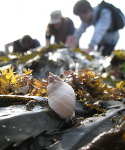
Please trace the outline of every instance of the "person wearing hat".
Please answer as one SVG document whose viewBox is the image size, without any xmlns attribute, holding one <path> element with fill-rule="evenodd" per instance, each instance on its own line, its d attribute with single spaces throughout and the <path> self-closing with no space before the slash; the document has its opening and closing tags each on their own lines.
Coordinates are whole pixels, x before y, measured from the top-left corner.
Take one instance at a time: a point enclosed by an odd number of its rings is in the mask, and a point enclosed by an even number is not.
<svg viewBox="0 0 125 150">
<path fill-rule="evenodd" d="M 57 43 L 63 42 L 63 43 L 67 45 L 68 39 L 70 36 L 74 34 L 75 29 L 73 21 L 69 18 L 67 17 L 63 17 L 61 12 L 60 10 L 56 10 L 52 12 L 51 12 L 50 16 L 51 18 L 46 30 L 46 46 L 50 44 L 51 37 L 53 34 L 54 38 L 54 42 Z"/>
<path fill-rule="evenodd" d="M 28 35 L 23 36 L 21 39 L 20 39 L 13 42 L 9 43 L 5 45 L 5 53 L 7 54 L 11 53 L 9 51 L 9 47 L 12 46 L 13 48 L 13 52 L 18 52 L 23 53 L 31 49 L 32 49 L 36 48 L 40 46 L 40 42 L 38 40 L 34 39 L 33 39 Z"/>
</svg>

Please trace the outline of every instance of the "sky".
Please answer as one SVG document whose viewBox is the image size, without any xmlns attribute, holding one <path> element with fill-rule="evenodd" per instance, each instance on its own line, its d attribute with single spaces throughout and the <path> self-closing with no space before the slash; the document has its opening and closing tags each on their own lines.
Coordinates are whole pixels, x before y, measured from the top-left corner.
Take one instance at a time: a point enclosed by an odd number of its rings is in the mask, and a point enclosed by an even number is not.
<svg viewBox="0 0 125 150">
<path fill-rule="evenodd" d="M 73 20 L 75 27 L 77 28 L 80 26 L 81 22 L 79 18 L 73 14 L 73 7 L 77 0 L 0 0 L 0 50 L 4 50 L 4 45 L 10 42 L 12 42 L 18 39 L 27 34 L 31 36 L 33 38 L 39 40 L 42 46 L 46 45 L 45 44 L 45 33 L 46 27 L 50 19 L 50 13 L 54 10 L 61 10 L 64 17 L 68 17 Z M 89 42 L 93 33 L 94 29 L 93 27 L 89 27 L 86 32 L 82 36 L 80 40 L 80 47 L 83 48 L 87 48 Z M 124 39 L 125 33 L 125 28 L 122 30 L 120 30 L 120 39 L 116 47 L 116 49 L 125 49 L 125 37 Z M 124 0 L 104 0 L 113 4 L 117 7 L 121 9 L 125 15 Z M 103 0 L 88 0 L 91 4 L 93 7 L 100 3 Z"/>
</svg>

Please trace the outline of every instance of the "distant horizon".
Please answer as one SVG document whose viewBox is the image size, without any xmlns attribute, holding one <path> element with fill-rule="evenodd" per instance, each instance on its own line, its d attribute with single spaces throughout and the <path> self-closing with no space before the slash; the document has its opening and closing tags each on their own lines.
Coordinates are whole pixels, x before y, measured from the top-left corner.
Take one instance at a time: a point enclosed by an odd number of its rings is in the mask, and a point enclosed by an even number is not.
<svg viewBox="0 0 125 150">
<path fill-rule="evenodd" d="M 41 0 L 3 0 L 5 1 L 0 0 L 0 16 L 1 20 L 0 35 L 0 50 L 4 50 L 4 45 L 10 42 L 12 42 L 18 39 L 27 34 L 28 34 L 33 38 L 39 40 L 42 46 L 46 45 L 45 44 L 45 33 L 46 27 L 50 19 L 50 15 L 51 11 L 56 10 L 58 9 L 62 11 L 63 16 L 68 17 L 72 19 L 76 28 L 80 26 L 81 22 L 79 18 L 80 17 L 75 16 L 72 11 L 73 7 L 77 0 L 62 0 L 64 1 L 58 0 L 45 0 L 43 4 Z M 88 27 L 87 32 L 83 34 L 80 40 L 80 48 L 87 48 L 88 44 L 91 39 L 92 34 L 94 30 L 94 28 L 92 27 Z M 120 30 L 120 38 L 117 45 L 116 45 L 115 49 L 125 49 L 125 43 L 124 39 L 125 33 L 125 28 L 122 30 Z M 106 1 L 111 3 L 122 10 L 122 11 L 125 15 L 124 3 L 124 0 L 106 0 Z M 88 0 L 91 4 L 93 7 L 100 3 L 103 0 L 98 0 L 92 1 L 94 0 Z"/>
</svg>

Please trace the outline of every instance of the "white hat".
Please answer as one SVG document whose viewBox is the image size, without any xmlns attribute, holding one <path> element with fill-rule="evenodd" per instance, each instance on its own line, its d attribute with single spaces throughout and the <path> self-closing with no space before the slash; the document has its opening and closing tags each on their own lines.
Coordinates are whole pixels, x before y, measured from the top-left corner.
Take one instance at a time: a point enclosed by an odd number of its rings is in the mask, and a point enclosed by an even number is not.
<svg viewBox="0 0 125 150">
<path fill-rule="evenodd" d="M 61 21 L 62 17 L 62 14 L 60 10 L 56 10 L 52 12 L 51 12 L 50 16 L 51 16 L 50 24 L 57 24 Z"/>
</svg>

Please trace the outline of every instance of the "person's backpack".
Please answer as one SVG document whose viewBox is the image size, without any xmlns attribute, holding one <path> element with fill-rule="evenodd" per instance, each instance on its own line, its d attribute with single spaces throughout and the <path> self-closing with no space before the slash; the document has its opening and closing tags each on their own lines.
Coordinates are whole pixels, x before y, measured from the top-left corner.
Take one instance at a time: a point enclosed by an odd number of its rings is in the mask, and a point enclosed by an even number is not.
<svg viewBox="0 0 125 150">
<path fill-rule="evenodd" d="M 125 26 L 125 16 L 124 15 L 119 8 L 117 8 L 113 5 L 109 3 L 108 3 L 103 0 L 98 6 L 99 6 L 99 10 L 97 16 L 97 20 L 98 22 L 101 12 L 102 9 L 105 8 L 109 9 L 111 11 L 112 19 L 112 29 L 108 30 L 109 32 L 114 31 L 121 29 Z"/>
</svg>

